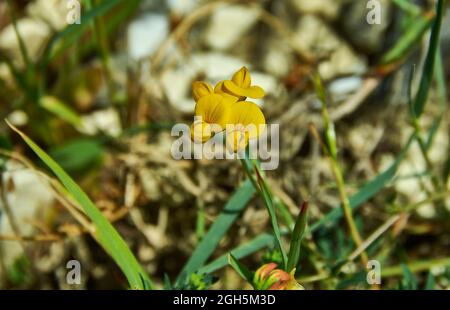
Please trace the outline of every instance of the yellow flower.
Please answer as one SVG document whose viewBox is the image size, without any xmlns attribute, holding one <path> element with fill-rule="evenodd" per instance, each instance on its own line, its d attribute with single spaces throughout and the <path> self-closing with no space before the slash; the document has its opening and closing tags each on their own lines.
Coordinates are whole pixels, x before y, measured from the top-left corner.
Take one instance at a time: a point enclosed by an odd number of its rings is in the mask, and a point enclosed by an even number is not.
<svg viewBox="0 0 450 310">
<path fill-rule="evenodd" d="M 240 100 L 244 100 L 247 98 L 235 95 L 231 93 L 227 90 L 224 87 L 224 81 L 221 81 L 217 83 L 214 89 L 214 92 L 228 98 L 234 102 L 236 102 Z"/>
<path fill-rule="evenodd" d="M 196 142 L 204 142 L 209 139 L 212 135 L 225 129 L 227 123 L 229 123 L 229 119 L 232 102 L 225 97 L 217 94 L 208 94 L 200 97 L 195 108 L 195 115 L 196 119 L 191 127 L 191 137 Z"/>
<path fill-rule="evenodd" d="M 236 152 L 245 148 L 250 140 L 259 137 L 264 130 L 266 122 L 264 115 L 259 107 L 255 103 L 247 101 L 239 101 L 231 105 L 231 112 L 229 116 L 229 125 L 227 128 L 226 138 L 227 148 L 231 151 Z"/>
<path fill-rule="evenodd" d="M 246 97 L 259 98 L 264 96 L 264 90 L 257 86 L 252 86 L 250 74 L 246 67 L 243 67 L 233 75 L 231 80 L 222 81 L 217 84 L 214 90 L 209 84 L 201 81 L 197 81 L 192 84 L 192 90 L 193 96 L 196 102 L 195 113 L 196 118 L 191 127 L 191 138 L 196 142 L 204 142 L 211 138 L 213 134 L 222 131 L 226 129 L 227 148 L 234 152 L 245 149 L 250 139 L 257 138 L 265 127 L 265 119 L 263 114 L 259 107 L 254 103 L 245 101 Z"/>
<path fill-rule="evenodd" d="M 251 86 L 251 78 L 249 70 L 244 66 L 234 74 L 231 80 L 226 80 L 218 83 L 214 90 L 217 93 L 224 93 L 236 97 L 240 100 L 245 100 L 246 97 L 254 98 L 255 99 L 264 97 L 265 94 L 263 89 L 258 86 Z"/>
<path fill-rule="evenodd" d="M 194 100 L 198 103 L 199 99 L 207 95 L 215 93 L 212 87 L 207 83 L 202 81 L 194 81 L 192 85 L 192 92 Z"/>
</svg>

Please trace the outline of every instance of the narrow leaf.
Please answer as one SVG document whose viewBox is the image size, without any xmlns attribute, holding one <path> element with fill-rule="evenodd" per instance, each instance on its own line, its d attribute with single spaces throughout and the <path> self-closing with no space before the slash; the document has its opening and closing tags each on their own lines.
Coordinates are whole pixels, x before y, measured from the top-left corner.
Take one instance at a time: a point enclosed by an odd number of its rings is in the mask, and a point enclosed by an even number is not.
<svg viewBox="0 0 450 310">
<path fill-rule="evenodd" d="M 249 283 L 251 284 L 253 280 L 253 274 L 247 267 L 242 264 L 230 253 L 229 255 L 228 253 L 228 261 L 229 265 L 233 267 L 238 274 L 245 280 Z"/>
<path fill-rule="evenodd" d="M 177 287 L 181 285 L 187 278 L 190 274 L 201 268 L 212 254 L 218 245 L 220 241 L 238 217 L 247 204 L 253 196 L 255 192 L 254 188 L 249 180 L 248 180 L 243 183 L 226 204 L 223 210 L 194 251 L 178 277 L 176 283 Z"/>
<path fill-rule="evenodd" d="M 305 233 L 307 224 L 307 215 L 308 203 L 306 200 L 302 205 L 294 229 L 291 240 L 289 253 L 287 267 L 287 271 L 289 272 L 297 266 L 300 256 L 301 243 Z"/>
<path fill-rule="evenodd" d="M 76 127 L 80 126 L 82 122 L 80 116 L 72 109 L 56 97 L 50 96 L 45 96 L 40 99 L 40 105 L 41 107 L 65 121 Z"/>
<path fill-rule="evenodd" d="M 429 48 L 425 62 L 418 92 L 413 105 L 414 118 L 419 118 L 423 111 L 427 100 L 429 91 L 433 77 L 436 58 L 436 53 L 439 46 L 439 39 L 442 20 L 443 14 L 443 10 L 444 0 L 438 0 L 437 4 L 436 15 L 433 24 L 432 28 L 430 41 Z"/>
<path fill-rule="evenodd" d="M 22 138 L 43 162 L 51 169 L 74 199 L 78 202 L 95 226 L 96 230 L 94 235 L 100 244 L 112 257 L 121 269 L 127 278 L 132 289 L 144 289 L 152 286 L 151 281 L 143 270 L 125 242 L 108 220 L 104 216 L 87 195 L 60 166 L 36 144 L 27 136 L 8 122 L 10 128 L 20 135 Z"/>
</svg>

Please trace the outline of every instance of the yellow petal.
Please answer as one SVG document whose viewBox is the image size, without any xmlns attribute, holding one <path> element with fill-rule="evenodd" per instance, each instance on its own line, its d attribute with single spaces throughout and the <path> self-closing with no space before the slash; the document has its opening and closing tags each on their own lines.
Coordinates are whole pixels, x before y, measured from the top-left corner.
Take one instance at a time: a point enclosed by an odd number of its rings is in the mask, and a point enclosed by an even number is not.
<svg viewBox="0 0 450 310">
<path fill-rule="evenodd" d="M 249 70 L 244 66 L 233 75 L 232 80 L 237 86 L 242 88 L 246 88 L 250 87 L 251 83 L 251 78 Z"/>
<path fill-rule="evenodd" d="M 240 125 L 244 127 L 250 139 L 260 136 L 264 129 L 262 126 L 266 124 L 264 115 L 259 107 L 255 103 L 247 101 L 240 101 L 232 104 L 231 114 L 229 118 L 230 123 L 236 125 Z"/>
<path fill-rule="evenodd" d="M 206 96 L 201 97 L 197 103 L 195 109 L 195 114 L 197 118 L 201 117 L 201 120 L 207 123 L 212 124 L 216 124 L 225 129 L 226 124 L 229 122 L 229 118 L 231 111 L 233 101 L 221 95 L 217 94 L 211 94 Z"/>
<path fill-rule="evenodd" d="M 235 130 L 228 132 L 226 135 L 226 143 L 227 149 L 231 152 L 237 152 L 241 150 L 245 149 L 249 141 L 249 139 L 248 134 L 243 131 L 239 130 Z"/>
<path fill-rule="evenodd" d="M 214 92 L 211 86 L 208 84 L 204 82 L 200 81 L 194 81 L 192 85 L 192 92 L 194 99 L 196 102 L 202 97 L 213 93 Z"/>
<path fill-rule="evenodd" d="M 216 93 L 224 96 L 235 102 L 242 100 L 245 100 L 245 98 L 241 98 L 241 97 L 230 92 L 224 87 L 224 82 L 226 81 L 222 81 L 218 82 L 214 89 L 215 94 Z"/>
<path fill-rule="evenodd" d="M 210 139 L 212 135 L 211 126 L 207 123 L 203 121 L 195 121 L 191 126 L 191 138 L 194 142 L 201 143 L 206 141 Z"/>
<path fill-rule="evenodd" d="M 230 93 L 240 97 L 248 97 L 256 99 L 264 97 L 265 93 L 263 89 L 261 87 L 257 86 L 251 86 L 247 88 L 243 88 L 238 86 L 232 81 L 224 81 L 223 86 L 224 89 Z"/>
</svg>

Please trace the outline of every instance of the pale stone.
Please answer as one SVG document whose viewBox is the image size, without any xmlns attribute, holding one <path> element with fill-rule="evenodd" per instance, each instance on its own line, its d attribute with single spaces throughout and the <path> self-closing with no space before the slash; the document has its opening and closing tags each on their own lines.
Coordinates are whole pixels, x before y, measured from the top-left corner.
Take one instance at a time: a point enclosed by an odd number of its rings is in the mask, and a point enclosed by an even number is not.
<svg viewBox="0 0 450 310">
<path fill-rule="evenodd" d="M 248 32 L 257 21 L 259 17 L 259 11 L 253 8 L 236 5 L 225 6 L 215 11 L 211 18 L 206 31 L 205 38 L 206 43 L 209 47 L 221 50 L 226 50 L 237 44 L 243 35 Z"/>
<path fill-rule="evenodd" d="M 128 28 L 127 37 L 128 53 L 131 58 L 135 60 L 139 60 L 151 56 L 157 50 L 169 33 L 169 22 L 166 15 L 150 13 L 151 14 L 146 14 L 131 22 Z"/>
</svg>

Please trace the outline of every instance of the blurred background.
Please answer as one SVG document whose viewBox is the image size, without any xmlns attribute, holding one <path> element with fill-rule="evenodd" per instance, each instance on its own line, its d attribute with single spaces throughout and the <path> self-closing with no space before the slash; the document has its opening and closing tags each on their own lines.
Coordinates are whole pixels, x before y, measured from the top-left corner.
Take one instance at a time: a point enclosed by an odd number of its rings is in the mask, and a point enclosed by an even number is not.
<svg viewBox="0 0 450 310">
<path fill-rule="evenodd" d="M 339 160 L 346 183 L 346 191 L 355 207 L 354 215 L 364 240 L 375 233 L 367 253 L 382 263 L 383 289 L 450 289 L 450 181 L 448 87 L 450 79 L 450 7 L 446 6 L 440 37 L 441 56 L 437 55 L 433 81 L 423 115 L 415 123 L 410 116 L 410 93 L 417 93 L 427 52 L 430 31 L 435 12 L 435 1 L 379 0 L 273 0 L 251 1 L 153 0 L 73 0 L 0 1 L 0 132 L 1 191 L 0 212 L 0 289 L 126 289 L 126 280 L 111 259 L 89 235 L 85 221 L 78 216 L 51 173 L 2 119 L 8 120 L 38 143 L 75 179 L 118 230 L 154 281 L 161 287 L 165 277 L 173 281 L 228 200 L 246 176 L 237 160 L 174 160 L 169 152 L 174 139 L 169 132 L 175 123 L 192 123 L 195 103 L 191 93 L 191 82 L 202 79 L 213 84 L 229 77 L 244 64 L 251 70 L 253 83 L 266 89 L 266 98 L 256 101 L 262 108 L 268 123 L 280 124 L 280 167 L 265 174 L 273 191 L 295 216 L 302 201 L 309 200 L 309 224 L 314 225 L 339 206 L 340 200 L 333 173 L 317 139 L 309 132 L 312 126 L 323 133 L 322 111 L 311 78 L 316 71 L 323 79 L 329 100 L 328 112 L 335 125 Z M 355 250 L 344 220 L 338 220 L 332 225 L 322 225 L 306 238 L 297 279 L 308 289 L 368 288 L 351 263 L 339 276 L 320 276 Z M 270 231 L 270 220 L 261 198 L 253 197 L 211 257 L 215 258 Z M 225 267 L 193 280 L 192 288 L 234 289 L 249 288 L 230 267 Z M 278 259 L 270 243 L 242 260 L 255 271 L 262 263 Z M 81 263 L 82 284 L 68 285 L 66 262 L 74 258 Z M 420 133 L 425 143 L 408 142 L 413 133 Z M 82 16 L 77 25 L 77 2 Z"/>
</svg>

